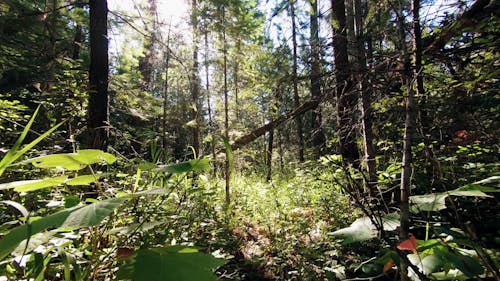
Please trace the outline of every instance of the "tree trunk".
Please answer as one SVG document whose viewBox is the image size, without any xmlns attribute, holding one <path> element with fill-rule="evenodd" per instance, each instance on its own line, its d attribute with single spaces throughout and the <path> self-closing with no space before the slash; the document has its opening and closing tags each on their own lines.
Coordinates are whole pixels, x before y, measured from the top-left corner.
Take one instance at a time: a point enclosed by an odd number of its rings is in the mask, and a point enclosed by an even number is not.
<svg viewBox="0 0 500 281">
<path fill-rule="evenodd" d="M 411 163 L 412 165 L 411 153 L 412 137 L 414 129 L 415 115 L 415 105 L 412 78 L 412 68 L 409 51 L 406 44 L 405 20 L 402 15 L 398 15 L 400 38 L 404 61 L 404 66 L 403 81 L 406 86 L 405 105 L 405 126 L 403 138 L 402 168 L 399 194 L 400 210 L 400 223 L 399 238 L 401 242 L 409 238 L 410 213 L 409 210 L 409 196 L 411 184 Z M 401 259 L 400 268 L 400 280 L 406 281 L 409 280 L 408 273 L 408 268 L 409 264 L 405 259 Z M 415 21 L 415 9 L 419 9 L 419 0 L 412 0 L 412 10 Z"/>
<path fill-rule="evenodd" d="M 361 118 L 362 132 L 364 147 L 365 168 L 367 174 L 365 186 L 367 187 L 370 194 L 373 197 L 377 195 L 377 180 L 375 156 L 375 151 L 373 147 L 373 134 L 371 118 L 371 112 L 370 89 L 367 75 L 367 59 L 365 47 L 365 43 L 363 21 L 363 9 L 361 4 L 361 0 L 354 0 L 354 28 L 356 48 L 355 47 L 356 57 L 356 63 L 357 89 L 359 93 Z"/>
<path fill-rule="evenodd" d="M 90 18 L 90 67 L 89 71 L 90 83 L 88 113 L 89 147 L 106 151 L 107 150 L 109 131 L 109 110 L 108 87 L 108 49 L 107 26 L 107 17 L 108 9 L 106 0 L 90 0 L 89 4 Z"/>
<path fill-rule="evenodd" d="M 224 90 L 223 88 L 224 94 L 224 135 L 227 141 L 229 141 L 229 117 L 228 94 L 227 67 L 227 49 L 225 21 L 225 8 L 223 5 L 222 10 L 222 26 L 223 60 L 223 64 Z M 224 168 L 225 174 L 225 194 L 226 206 L 228 207 L 230 203 L 230 168 L 229 157 L 226 152 L 225 164 Z"/>
<path fill-rule="evenodd" d="M 263 135 L 270 130 L 277 127 L 283 123 L 299 115 L 301 115 L 310 110 L 317 107 L 320 101 L 321 100 L 312 100 L 302 104 L 296 108 L 292 111 L 282 115 L 258 128 L 255 129 L 249 133 L 234 140 L 231 145 L 232 150 L 236 150 L 239 149 Z"/>
<path fill-rule="evenodd" d="M 355 168 L 359 168 L 359 155 L 358 146 L 356 142 L 356 129 L 355 110 L 357 103 L 357 99 L 353 89 L 352 81 L 350 75 L 351 71 L 348 58 L 348 47 L 346 17 L 346 9 L 344 0 L 332 0 L 333 18 L 335 24 L 333 25 L 334 33 L 334 39 L 333 44 L 334 50 L 337 108 L 337 131 L 339 139 L 340 152 L 345 163 L 352 164 Z"/>
<path fill-rule="evenodd" d="M 170 25 L 169 27 L 167 37 L 167 49 L 165 53 L 165 79 L 164 83 L 163 102 L 162 125 L 162 147 L 165 154 L 167 150 L 167 145 L 168 141 L 167 136 L 167 111 L 168 101 L 169 83 L 169 79 L 170 57 Z"/>
<path fill-rule="evenodd" d="M 310 76 L 311 86 L 311 95 L 312 99 L 318 99 L 322 96 L 321 89 L 321 72 L 320 65 L 321 57 L 320 52 L 319 35 L 318 12 L 318 0 L 311 0 L 310 28 L 311 60 L 311 72 Z M 326 139 L 322 129 L 322 119 L 321 104 L 317 108 L 313 109 L 311 117 L 312 125 L 311 123 L 312 132 L 311 139 L 315 154 L 318 158 L 324 151 Z"/>
<path fill-rule="evenodd" d="M 290 9 L 292 24 L 292 35 L 293 55 L 292 53 L 293 59 L 292 74 L 293 92 L 294 104 L 295 108 L 298 108 L 300 104 L 300 100 L 299 95 L 298 88 L 297 69 L 298 71 L 297 52 L 297 34 L 295 16 L 295 0 L 290 0 Z M 304 162 L 304 146 L 303 131 L 302 120 L 301 115 L 297 115 L 295 118 L 297 128 L 298 148 L 298 159 L 300 162 Z"/>
<path fill-rule="evenodd" d="M 78 24 L 77 24 L 75 28 L 75 33 L 73 41 L 73 47 L 71 59 L 75 61 L 79 59 L 80 55 L 81 46 L 83 38 L 82 26 Z"/>
<path fill-rule="evenodd" d="M 192 107 L 192 114 L 191 118 L 195 123 L 192 129 L 192 145 L 195 152 L 195 158 L 200 154 L 200 122 L 201 122 L 199 113 L 200 109 L 199 102 L 200 91 L 199 74 L 198 51 L 198 15 L 197 0 L 192 0 L 192 9 L 191 22 L 193 30 L 193 63 L 191 73 L 191 83 Z"/>
</svg>

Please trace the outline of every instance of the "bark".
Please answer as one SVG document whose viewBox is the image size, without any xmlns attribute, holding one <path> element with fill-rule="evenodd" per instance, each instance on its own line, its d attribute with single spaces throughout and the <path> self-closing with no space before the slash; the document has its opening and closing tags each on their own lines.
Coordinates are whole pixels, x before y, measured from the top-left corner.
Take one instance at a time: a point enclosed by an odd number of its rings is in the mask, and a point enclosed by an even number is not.
<svg viewBox="0 0 500 281">
<path fill-rule="evenodd" d="M 297 37 L 296 39 L 297 34 L 295 16 L 295 0 L 291 0 L 289 2 L 292 24 L 292 45 L 293 51 L 292 58 L 293 62 L 292 71 L 293 95 L 295 108 L 299 107 L 300 101 L 298 90 L 298 86 L 297 71 L 298 67 L 297 58 Z M 297 128 L 298 152 L 298 159 L 300 162 L 304 162 L 304 146 L 303 131 L 302 120 L 301 115 L 296 115 L 295 118 Z"/>
<path fill-rule="evenodd" d="M 77 24 L 75 29 L 75 33 L 73 41 L 73 47 L 72 54 L 71 58 L 74 60 L 78 60 L 80 56 L 81 45 L 82 43 L 83 37 L 82 26 L 78 24 Z"/>
<path fill-rule="evenodd" d="M 145 28 L 149 35 L 147 39 L 144 47 L 145 51 L 144 57 L 140 58 L 139 63 L 139 70 L 143 78 L 143 87 L 148 90 L 152 90 L 154 83 L 153 79 L 154 61 L 155 61 L 154 54 L 156 45 L 157 37 L 156 33 L 157 31 L 157 23 L 156 19 L 157 11 L 157 7 L 156 0 L 148 0 L 149 6 L 149 13 L 153 18 L 153 25 L 151 30 L 145 22 Z"/>
<path fill-rule="evenodd" d="M 409 201 L 409 196 L 411 184 L 411 169 L 412 161 L 411 154 L 412 136 L 414 131 L 415 115 L 415 105 L 413 88 L 410 55 L 409 51 L 406 45 L 405 21 L 403 16 L 398 15 L 400 37 L 402 49 L 402 53 L 404 60 L 404 67 L 403 80 L 406 87 L 405 102 L 405 126 L 403 138 L 402 167 L 399 195 L 400 213 L 400 221 L 399 238 L 401 242 L 409 238 L 409 226 L 410 222 Z M 409 264 L 407 260 L 402 259 L 400 265 L 400 279 L 404 281 L 409 280 L 408 273 L 408 268 Z M 415 15 L 419 16 L 417 11 L 420 7 L 419 0 L 412 0 L 412 11 L 415 22 Z"/>
<path fill-rule="evenodd" d="M 222 26 L 223 60 L 223 71 L 224 83 L 223 87 L 224 95 L 224 133 L 225 139 L 229 141 L 229 119 L 228 92 L 227 69 L 227 46 L 225 22 L 225 7 L 222 7 Z M 228 207 L 230 203 L 230 168 L 229 157 L 226 151 L 225 166 L 224 164 L 225 176 L 225 194 L 226 206 Z"/>
<path fill-rule="evenodd" d="M 346 9 L 344 1 L 332 0 L 333 18 L 338 28 L 334 28 L 334 39 L 333 44 L 334 50 L 336 87 L 337 109 L 337 132 L 339 139 L 340 152 L 345 162 L 359 169 L 359 155 L 358 146 L 356 142 L 356 122 L 354 113 L 357 103 L 357 99 L 353 89 L 353 84 L 350 75 L 351 71 L 348 56 L 348 45 L 346 25 Z"/>
<path fill-rule="evenodd" d="M 318 99 L 322 96 L 321 87 L 321 78 L 320 59 L 321 61 L 319 38 L 318 9 L 318 0 L 312 0 L 311 3 L 312 12 L 310 16 L 310 37 L 311 51 L 311 72 L 310 76 L 311 88 L 311 93 L 312 99 Z M 312 132 L 311 139 L 316 157 L 319 157 L 324 151 L 326 140 L 322 127 L 322 116 L 321 107 L 319 104 L 312 112 L 311 118 L 312 124 L 311 123 Z"/>
<path fill-rule="evenodd" d="M 108 9 L 106 0 L 92 0 L 89 2 L 90 20 L 90 67 L 89 71 L 90 83 L 88 113 L 89 147 L 106 151 L 107 150 L 109 131 L 109 110 L 108 87 L 108 50 L 107 27 L 107 17 Z"/>
<path fill-rule="evenodd" d="M 165 53 L 165 77 L 163 97 L 163 102 L 162 125 L 162 146 L 165 154 L 166 152 L 168 147 L 167 146 L 168 141 L 167 138 L 167 109 L 168 103 L 169 83 L 169 79 L 170 57 L 170 51 L 169 47 L 170 43 L 170 26 L 169 28 L 167 38 L 167 49 Z"/>
<path fill-rule="evenodd" d="M 371 95 L 368 78 L 366 75 L 367 71 L 367 57 L 365 47 L 364 48 L 365 43 L 363 21 L 363 9 L 361 4 L 361 0 L 354 0 L 354 26 L 356 49 L 357 85 L 359 93 L 362 133 L 364 148 L 364 153 L 365 167 L 367 175 L 365 185 L 368 189 L 371 196 L 373 197 L 377 195 L 377 180 L 375 156 L 375 151 L 373 145 L 373 132 L 371 118 L 371 102 L 370 97 Z"/>
<path fill-rule="evenodd" d="M 297 107 L 292 111 L 285 114 L 281 115 L 277 118 L 267 123 L 260 127 L 253 130 L 249 133 L 237 139 L 232 142 L 231 147 L 233 151 L 241 148 L 247 144 L 253 141 L 267 132 L 274 128 L 291 119 L 297 118 L 295 116 L 301 115 L 310 110 L 318 106 L 321 100 L 312 100 L 307 102 L 306 102 Z"/>
<path fill-rule="evenodd" d="M 192 15 L 193 41 L 193 63 L 191 73 L 191 87 L 192 103 L 191 118 L 196 122 L 192 128 L 192 145 L 195 152 L 195 156 L 200 155 L 200 122 L 201 122 L 199 114 L 200 109 L 199 102 L 200 91 L 199 74 L 198 49 L 198 15 L 197 0 L 192 0 Z"/>
</svg>

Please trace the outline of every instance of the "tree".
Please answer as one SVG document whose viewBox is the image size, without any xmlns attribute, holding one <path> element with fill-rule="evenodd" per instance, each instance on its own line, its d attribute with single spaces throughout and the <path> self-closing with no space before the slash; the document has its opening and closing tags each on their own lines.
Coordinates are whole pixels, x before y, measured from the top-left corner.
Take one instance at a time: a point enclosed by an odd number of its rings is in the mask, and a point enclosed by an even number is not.
<svg viewBox="0 0 500 281">
<path fill-rule="evenodd" d="M 197 0 L 192 0 L 191 7 L 192 8 L 191 15 L 191 22 L 193 38 L 192 65 L 190 81 L 191 94 L 192 98 L 192 120 L 194 123 L 192 126 L 192 145 L 196 156 L 200 155 L 200 128 L 201 124 L 200 111 L 201 111 L 200 104 L 200 88 L 199 69 L 198 54 L 199 50 L 198 21 L 199 14 Z"/>
<path fill-rule="evenodd" d="M 296 109 L 300 106 L 300 100 L 298 88 L 298 77 L 297 70 L 298 72 L 297 38 L 296 16 L 295 15 L 296 11 L 295 6 L 296 0 L 289 0 L 289 4 L 290 14 L 292 25 L 292 59 L 293 63 L 292 68 L 292 73 L 293 95 L 294 105 Z M 299 113 L 295 118 L 297 133 L 298 146 L 297 155 L 299 161 L 302 162 L 304 161 L 304 142 L 303 133 L 302 118 Z"/>
<path fill-rule="evenodd" d="M 322 95 L 321 88 L 321 67 L 320 63 L 321 59 L 319 32 L 319 22 L 318 0 L 311 0 L 310 3 L 311 7 L 310 20 L 310 33 L 311 55 L 310 90 L 312 99 L 320 99 Z M 317 158 L 324 151 L 326 139 L 322 127 L 322 120 L 321 105 L 320 105 L 312 111 L 311 119 L 312 143 Z"/>
<path fill-rule="evenodd" d="M 108 87 L 108 73 L 109 69 L 108 62 L 107 14 L 108 10 L 106 0 L 90 0 L 89 4 L 90 18 L 90 64 L 89 75 L 90 81 L 89 94 L 88 113 L 89 147 L 103 150 L 107 150 L 109 134 L 109 110 Z"/>
<path fill-rule="evenodd" d="M 346 8 L 343 0 L 331 0 L 332 7 L 333 27 L 334 36 L 333 40 L 334 58 L 336 84 L 335 88 L 337 103 L 337 134 L 339 138 L 340 153 L 345 162 L 359 168 L 359 152 L 356 140 L 356 124 L 355 111 L 357 104 L 357 98 L 353 89 L 353 83 L 351 77 L 351 68 L 348 57 L 347 23 L 346 18 Z"/>
</svg>

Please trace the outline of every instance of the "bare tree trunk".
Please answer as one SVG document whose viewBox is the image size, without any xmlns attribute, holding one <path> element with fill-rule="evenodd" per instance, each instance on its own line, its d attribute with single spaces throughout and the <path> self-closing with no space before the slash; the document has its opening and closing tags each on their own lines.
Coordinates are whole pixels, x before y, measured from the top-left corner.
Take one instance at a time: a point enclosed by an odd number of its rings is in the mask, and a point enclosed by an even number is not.
<svg viewBox="0 0 500 281">
<path fill-rule="evenodd" d="M 321 75 L 320 60 L 321 60 L 319 39 L 318 8 L 318 0 L 312 0 L 311 3 L 310 25 L 311 57 L 311 72 L 310 76 L 311 86 L 311 93 L 312 99 L 318 99 L 322 96 L 321 89 Z M 312 111 L 311 119 L 312 123 L 311 125 L 312 131 L 311 141 L 314 148 L 315 156 L 318 157 L 323 153 L 325 147 L 326 139 L 322 129 L 322 118 L 321 105 L 320 105 Z"/>
<path fill-rule="evenodd" d="M 76 61 L 77 60 L 79 59 L 80 55 L 81 46 L 83 38 L 82 26 L 78 24 L 77 24 L 75 28 L 75 33 L 73 43 L 73 47 L 72 54 L 71 58 Z"/>
<path fill-rule="evenodd" d="M 344 0 L 332 0 L 333 18 L 335 24 L 333 25 L 334 33 L 334 41 L 333 41 L 335 65 L 336 87 L 337 109 L 337 130 L 339 139 L 340 152 L 345 162 L 353 165 L 354 167 L 359 168 L 359 155 L 358 146 L 356 142 L 356 123 L 354 111 L 357 105 L 357 99 L 353 89 L 352 80 L 350 76 L 351 71 L 348 58 L 348 42 L 347 38 L 346 9 Z"/>
<path fill-rule="evenodd" d="M 300 99 L 298 91 L 298 85 L 297 72 L 298 68 L 297 55 L 297 34 L 295 15 L 295 0 L 290 0 L 290 9 L 292 24 L 292 32 L 293 58 L 292 75 L 294 105 L 296 109 L 300 104 Z M 295 118 L 297 128 L 298 148 L 298 159 L 300 162 L 304 162 L 304 146 L 303 131 L 302 120 L 301 115 L 297 115 Z"/>
<path fill-rule="evenodd" d="M 223 5 L 222 10 L 222 20 L 223 26 L 222 30 L 223 52 L 223 65 L 224 87 L 224 134 L 225 138 L 229 141 L 229 117 L 228 94 L 227 68 L 227 44 L 226 39 L 225 16 L 225 8 Z M 225 194 L 226 206 L 229 206 L 230 202 L 230 168 L 229 157 L 226 152 L 225 167 L 224 165 L 225 175 Z"/>
<path fill-rule="evenodd" d="M 368 189 L 371 196 L 373 197 L 377 195 L 377 180 L 375 156 L 375 151 L 373 147 L 373 134 L 371 118 L 371 113 L 370 88 L 369 88 L 366 74 L 367 72 L 367 58 L 366 54 L 363 21 L 363 9 L 361 4 L 361 0 L 354 0 L 354 29 L 356 45 L 356 54 L 357 86 L 359 93 L 361 118 L 362 132 L 364 147 L 365 168 L 368 175 L 365 184 Z"/>
<path fill-rule="evenodd" d="M 200 108 L 199 103 L 200 90 L 199 79 L 198 45 L 198 13 L 197 0 L 192 0 L 192 9 L 191 22 L 193 30 L 193 63 L 191 73 L 191 81 L 192 109 L 192 114 L 191 118 L 195 123 L 192 129 L 192 143 L 196 158 L 200 153 L 200 123 L 201 121 L 199 115 Z"/>
<path fill-rule="evenodd" d="M 415 106 L 413 84 L 410 55 L 409 51 L 406 44 L 405 21 L 404 17 L 402 15 L 398 15 L 400 37 L 402 50 L 404 59 L 404 67 L 403 80 L 406 87 L 406 93 L 405 97 L 406 105 L 405 109 L 406 113 L 405 120 L 405 126 L 403 138 L 403 144 L 402 167 L 399 195 L 400 207 L 400 226 L 399 237 L 400 241 L 408 239 L 409 235 L 410 214 L 409 209 L 409 196 L 411 184 L 411 167 L 412 163 L 411 154 L 412 136 L 414 131 L 415 113 Z M 409 280 L 408 273 L 408 268 L 409 264 L 405 259 L 401 259 L 400 268 L 400 280 L 406 281 Z M 419 0 L 412 0 L 412 10 L 414 13 L 416 7 L 419 8 Z"/>
<path fill-rule="evenodd" d="M 157 36 L 157 5 L 156 0 L 148 0 L 149 8 L 149 15 L 153 17 L 153 24 L 151 28 L 145 23 L 145 30 L 149 36 L 149 38 L 145 38 L 146 42 L 144 48 L 145 51 L 144 56 L 139 59 L 139 70 L 143 78 L 143 82 L 142 87 L 147 90 L 153 90 L 154 86 L 154 79 L 153 75 L 155 59 L 155 52 Z M 145 19 L 142 20 L 145 22 Z"/>
<path fill-rule="evenodd" d="M 168 101 L 169 83 L 169 79 L 170 57 L 170 25 L 169 28 L 167 38 L 167 49 L 165 53 L 166 60 L 165 63 L 165 77 L 163 97 L 163 103 L 162 126 L 162 146 L 165 154 L 167 150 L 167 111 Z"/>
<path fill-rule="evenodd" d="M 89 71 L 90 83 L 88 113 L 89 147 L 103 150 L 107 150 L 109 131 L 109 109 L 108 86 L 108 49 L 107 26 L 107 17 L 108 9 L 106 0 L 90 0 L 89 4 L 90 18 L 90 67 Z"/>
</svg>

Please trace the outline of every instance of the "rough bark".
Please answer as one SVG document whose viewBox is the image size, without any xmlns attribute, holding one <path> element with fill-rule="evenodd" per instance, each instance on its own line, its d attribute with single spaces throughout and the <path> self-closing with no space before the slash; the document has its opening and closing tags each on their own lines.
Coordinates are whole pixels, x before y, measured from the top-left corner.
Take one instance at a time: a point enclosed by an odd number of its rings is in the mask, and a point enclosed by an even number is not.
<svg viewBox="0 0 500 281">
<path fill-rule="evenodd" d="M 365 42 L 363 22 L 363 9 L 361 4 L 361 0 L 354 0 L 354 28 L 356 48 L 355 47 L 356 57 L 356 65 L 357 89 L 359 93 L 362 134 L 364 146 L 364 153 L 365 169 L 367 174 L 365 186 L 368 188 L 369 192 L 372 197 L 376 196 L 377 184 L 377 180 L 375 156 L 375 151 L 373 145 L 373 135 L 371 109 L 371 95 L 367 73 L 367 57 L 365 47 Z"/>
<path fill-rule="evenodd" d="M 199 73 L 198 50 L 198 15 L 197 0 L 192 0 L 192 10 L 191 21 L 193 32 L 193 52 L 192 56 L 193 60 L 192 64 L 190 83 L 191 81 L 191 89 L 192 103 L 191 118 L 196 122 L 192 128 L 192 145 L 196 156 L 200 154 L 200 122 L 201 122 L 199 113 L 200 111 L 199 101 L 200 93 Z"/>
<path fill-rule="evenodd" d="M 318 99 L 322 96 L 321 87 L 321 68 L 320 63 L 321 59 L 320 50 L 319 33 L 318 10 L 318 0 L 311 0 L 310 29 L 311 59 L 310 88 L 312 99 Z M 322 118 L 321 105 L 319 105 L 312 111 L 311 120 L 311 127 L 312 129 L 311 140 L 316 157 L 319 157 L 324 151 L 326 140 L 322 127 Z"/>
<path fill-rule="evenodd" d="M 108 87 L 108 49 L 107 26 L 107 17 L 108 9 L 106 0 L 92 0 L 89 2 L 90 8 L 90 67 L 89 72 L 90 82 L 88 112 L 88 119 L 89 141 L 88 146 L 96 149 L 107 150 L 109 130 L 109 110 Z"/>
<path fill-rule="evenodd" d="M 223 54 L 223 71 L 224 83 L 223 87 L 224 95 L 224 133 L 225 139 L 229 141 L 229 113 L 228 96 L 227 61 L 227 42 L 226 38 L 225 17 L 225 7 L 222 7 L 222 32 Z M 225 177 L 225 194 L 226 206 L 229 206 L 230 202 L 230 168 L 229 157 L 226 152 L 225 165 L 224 164 Z"/>
<path fill-rule="evenodd" d="M 415 107 L 412 71 L 412 64 L 410 60 L 410 53 L 407 47 L 406 42 L 405 21 L 403 16 L 399 15 L 398 20 L 402 53 L 404 60 L 404 65 L 403 82 L 406 86 L 405 101 L 405 126 L 403 138 L 402 165 L 400 186 L 399 193 L 400 220 L 399 237 L 400 241 L 403 241 L 409 238 L 410 215 L 409 208 L 409 196 L 411 184 L 411 169 L 412 161 L 411 154 L 412 136 L 414 131 L 415 119 Z M 409 262 L 403 259 L 400 264 L 400 280 L 406 281 L 409 280 L 408 273 Z M 419 0 L 412 0 L 412 11 L 414 19 L 416 14 L 418 17 L 418 10 L 415 15 L 415 12 L 420 7 Z"/>
<path fill-rule="evenodd" d="M 289 4 L 291 16 L 292 26 L 292 47 L 293 51 L 292 58 L 293 61 L 292 70 L 293 96 L 295 109 L 300 105 L 300 99 L 298 91 L 298 85 L 297 72 L 298 68 L 297 57 L 297 34 L 295 14 L 295 0 L 290 0 Z M 297 157 L 300 162 L 304 162 L 304 146 L 303 131 L 302 120 L 301 115 L 296 115 L 295 120 L 297 129 L 298 153 Z"/>
<path fill-rule="evenodd" d="M 359 155 L 358 146 L 356 142 L 356 130 L 355 109 L 357 105 L 357 99 L 353 87 L 351 76 L 350 78 L 351 70 L 348 58 L 348 45 L 346 25 L 346 8 L 343 0 L 332 0 L 332 4 L 334 25 L 334 39 L 333 43 L 334 51 L 334 58 L 336 85 L 337 111 L 337 132 L 339 139 L 340 153 L 346 163 L 350 164 L 359 169 Z"/>
<path fill-rule="evenodd" d="M 167 43 L 166 43 L 168 48 L 165 52 L 165 76 L 163 96 L 163 101 L 162 124 L 162 145 L 164 152 L 165 154 L 168 148 L 167 145 L 168 141 L 167 132 L 167 109 L 168 103 L 169 83 L 169 79 L 170 57 L 170 51 L 169 47 L 170 43 L 170 26 L 168 31 L 167 38 Z"/>
</svg>

